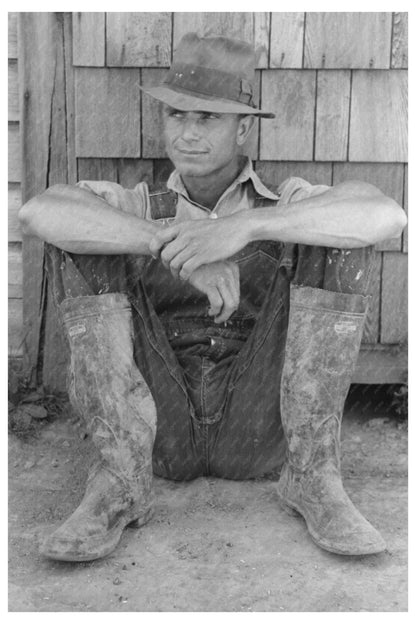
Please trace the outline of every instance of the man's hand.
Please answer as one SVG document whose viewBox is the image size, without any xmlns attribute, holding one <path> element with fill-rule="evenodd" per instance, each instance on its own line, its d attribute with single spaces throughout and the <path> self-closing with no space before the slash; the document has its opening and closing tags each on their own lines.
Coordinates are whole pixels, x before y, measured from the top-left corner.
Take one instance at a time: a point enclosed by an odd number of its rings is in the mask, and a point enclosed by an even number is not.
<svg viewBox="0 0 416 624">
<path fill-rule="evenodd" d="M 166 268 L 170 268 L 173 275 L 182 279 L 189 279 L 195 270 L 204 265 L 228 258 L 242 249 L 250 242 L 249 233 L 249 220 L 244 212 L 237 215 L 217 219 L 193 220 L 188 220 L 164 229 L 157 233 L 150 242 L 149 249 L 154 258 L 159 256 Z"/>
<path fill-rule="evenodd" d="M 189 282 L 196 288 L 207 295 L 210 304 L 209 315 L 215 317 L 215 323 L 222 323 L 228 320 L 235 310 L 238 308 L 240 297 L 239 269 L 236 263 L 228 261 L 221 261 L 202 266 L 195 270 L 189 278 Z"/>
</svg>

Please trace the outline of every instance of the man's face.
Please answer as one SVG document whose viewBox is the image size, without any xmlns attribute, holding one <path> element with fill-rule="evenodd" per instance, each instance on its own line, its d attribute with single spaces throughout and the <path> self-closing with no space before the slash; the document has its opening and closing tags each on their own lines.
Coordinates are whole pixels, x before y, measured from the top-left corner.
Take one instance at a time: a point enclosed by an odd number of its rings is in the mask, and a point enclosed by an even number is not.
<svg viewBox="0 0 416 624">
<path fill-rule="evenodd" d="M 205 112 L 186 112 L 164 106 L 164 132 L 167 154 L 181 175 L 192 177 L 207 176 L 224 167 L 239 155 L 239 146 L 246 140 L 240 141 L 241 129 L 241 117 L 236 114 L 224 114 Z"/>
</svg>

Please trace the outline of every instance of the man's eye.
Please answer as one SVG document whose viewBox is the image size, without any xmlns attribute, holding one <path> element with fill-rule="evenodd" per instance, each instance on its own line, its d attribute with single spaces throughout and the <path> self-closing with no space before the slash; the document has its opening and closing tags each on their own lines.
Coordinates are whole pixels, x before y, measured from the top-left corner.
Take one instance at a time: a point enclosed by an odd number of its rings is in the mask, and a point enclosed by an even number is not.
<svg viewBox="0 0 416 624">
<path fill-rule="evenodd" d="M 202 119 L 219 119 L 220 115 L 216 113 L 212 113 L 206 112 L 207 113 L 202 113 L 201 116 Z"/>
<path fill-rule="evenodd" d="M 184 112 L 178 110 L 172 109 L 168 111 L 168 115 L 169 117 L 182 118 L 184 117 Z"/>
</svg>

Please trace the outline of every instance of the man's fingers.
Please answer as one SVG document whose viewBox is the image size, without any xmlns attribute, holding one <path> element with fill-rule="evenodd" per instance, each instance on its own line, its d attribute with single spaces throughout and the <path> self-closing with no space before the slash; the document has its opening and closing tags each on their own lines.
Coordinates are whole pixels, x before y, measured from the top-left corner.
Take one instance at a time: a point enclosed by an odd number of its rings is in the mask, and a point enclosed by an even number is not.
<svg viewBox="0 0 416 624">
<path fill-rule="evenodd" d="M 214 322 L 218 324 L 227 321 L 238 307 L 238 302 L 235 297 L 230 290 L 226 280 L 222 280 L 224 281 L 220 281 L 217 287 L 218 288 L 223 301 L 223 307 L 221 313 L 215 318 Z"/>
<path fill-rule="evenodd" d="M 179 228 L 176 226 L 171 226 L 171 227 L 158 231 L 149 243 L 149 250 L 152 256 L 158 257 L 162 248 L 169 242 L 175 239 L 179 232 Z"/>
<path fill-rule="evenodd" d="M 170 269 L 175 277 L 178 277 L 179 271 L 184 261 L 189 258 L 189 248 L 186 248 L 186 244 L 180 239 L 175 239 L 164 247 L 160 254 L 160 257 L 165 268 Z M 181 257 L 183 259 L 181 262 Z"/>
<path fill-rule="evenodd" d="M 189 278 L 195 270 L 207 262 L 202 255 L 194 255 L 189 259 L 183 263 L 182 267 L 179 272 L 179 277 L 184 280 L 188 280 Z"/>
<path fill-rule="evenodd" d="M 215 317 L 220 314 L 223 307 L 223 300 L 217 288 L 213 287 L 207 291 L 207 296 L 209 300 L 210 306 L 209 315 Z"/>
</svg>

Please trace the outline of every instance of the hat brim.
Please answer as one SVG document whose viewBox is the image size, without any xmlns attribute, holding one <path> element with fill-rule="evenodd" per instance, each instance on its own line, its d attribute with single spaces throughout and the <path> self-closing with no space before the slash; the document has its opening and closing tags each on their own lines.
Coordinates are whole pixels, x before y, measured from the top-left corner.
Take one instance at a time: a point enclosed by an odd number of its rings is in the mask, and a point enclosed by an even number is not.
<svg viewBox="0 0 416 624">
<path fill-rule="evenodd" d="M 252 115 L 267 118 L 275 118 L 275 114 L 270 112 L 255 108 L 242 103 L 236 102 L 229 100 L 206 96 L 202 97 L 198 97 L 187 93 L 182 93 L 166 86 L 160 86 L 147 88 L 139 87 L 142 91 L 154 98 L 178 110 L 189 111 L 199 111 L 219 113 L 230 113 Z"/>
</svg>

